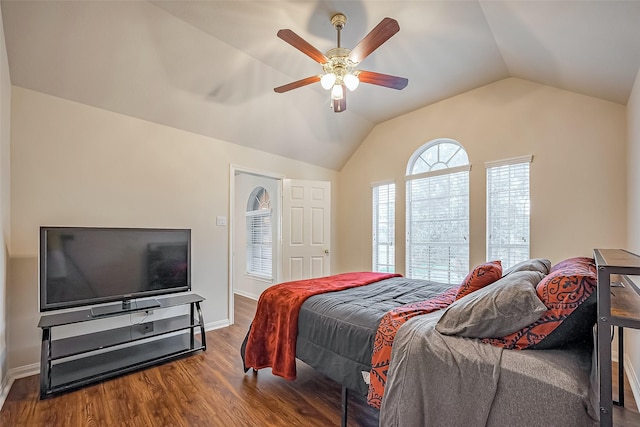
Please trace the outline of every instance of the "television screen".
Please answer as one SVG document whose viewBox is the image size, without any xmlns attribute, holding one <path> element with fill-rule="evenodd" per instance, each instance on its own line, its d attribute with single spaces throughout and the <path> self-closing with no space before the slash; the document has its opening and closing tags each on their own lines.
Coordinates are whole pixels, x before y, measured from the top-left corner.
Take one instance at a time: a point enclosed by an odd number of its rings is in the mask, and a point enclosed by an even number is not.
<svg viewBox="0 0 640 427">
<path fill-rule="evenodd" d="M 173 292 L 189 291 L 191 286 L 190 279 L 190 229 L 50 227 L 40 227 L 40 310 L 44 311 L 152 296 Z"/>
</svg>

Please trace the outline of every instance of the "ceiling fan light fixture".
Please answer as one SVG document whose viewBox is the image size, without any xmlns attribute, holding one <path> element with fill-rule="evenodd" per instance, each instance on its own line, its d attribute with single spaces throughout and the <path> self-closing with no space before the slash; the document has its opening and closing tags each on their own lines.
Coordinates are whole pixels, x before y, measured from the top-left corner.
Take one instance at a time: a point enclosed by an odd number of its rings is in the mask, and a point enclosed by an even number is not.
<svg viewBox="0 0 640 427">
<path fill-rule="evenodd" d="M 341 46 L 341 39 L 340 34 L 346 23 L 346 16 L 340 13 L 332 15 L 331 22 L 337 33 L 337 46 L 323 53 L 314 47 L 290 29 L 280 29 L 276 36 L 308 56 L 322 66 L 323 73 L 314 75 L 273 89 L 277 93 L 283 93 L 287 91 L 319 82 L 324 89 L 331 91 L 331 105 L 334 112 L 342 112 L 346 110 L 346 90 L 353 91 L 358 87 L 360 82 L 401 90 L 407 86 L 408 79 L 400 77 L 356 69 L 361 62 L 401 29 L 395 19 L 386 17 L 367 34 L 352 50 Z"/>
<path fill-rule="evenodd" d="M 326 73 L 321 77 L 320 82 L 322 87 L 326 90 L 330 90 L 334 85 L 336 81 L 336 75 L 333 73 Z"/>
<path fill-rule="evenodd" d="M 343 99 L 344 95 L 342 86 L 340 85 L 334 85 L 331 91 L 331 98 L 334 100 L 339 100 Z"/>
<path fill-rule="evenodd" d="M 358 86 L 360 81 L 359 82 L 359 78 L 356 75 L 349 73 L 343 77 L 343 81 L 345 85 L 350 91 L 354 91 Z"/>
</svg>

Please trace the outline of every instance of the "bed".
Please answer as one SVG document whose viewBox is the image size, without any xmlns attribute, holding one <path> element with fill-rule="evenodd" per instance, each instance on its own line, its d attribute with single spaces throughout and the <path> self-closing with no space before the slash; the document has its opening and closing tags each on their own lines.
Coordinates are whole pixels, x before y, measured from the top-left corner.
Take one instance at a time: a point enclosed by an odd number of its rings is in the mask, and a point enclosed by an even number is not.
<svg viewBox="0 0 640 427">
<path fill-rule="evenodd" d="M 401 277 L 389 277 L 354 287 L 310 296 L 300 306 L 296 324 L 295 357 L 343 386 L 343 426 L 346 422 L 346 390 L 368 399 L 371 406 L 380 407 L 380 403 L 372 405 L 371 381 L 373 348 L 377 346 L 383 319 L 394 311 L 403 313 L 393 343 L 393 350 L 387 366 L 382 369 L 387 376 L 384 380 L 384 398 L 381 403 L 380 423 L 385 426 L 442 425 L 444 420 L 451 421 L 451 414 L 461 417 L 460 421 L 449 425 L 526 425 L 554 425 L 547 413 L 557 410 L 561 416 L 552 415 L 566 426 L 585 426 L 598 424 L 591 378 L 592 366 L 592 339 L 586 339 L 595 321 L 593 298 L 583 292 L 580 300 L 571 300 L 572 312 L 578 310 L 594 316 L 592 320 L 571 319 L 567 315 L 560 323 L 550 307 L 543 306 L 542 319 L 547 318 L 517 337 L 503 336 L 483 340 L 437 331 L 436 326 L 449 306 L 455 307 L 455 297 L 462 287 Z M 533 344 L 536 351 L 519 351 L 517 346 L 551 324 L 555 325 L 555 332 L 546 330 L 547 342 Z M 440 300 L 441 308 L 407 315 L 402 307 L 412 307 L 435 298 Z M 247 341 L 251 333 L 251 328 L 241 348 L 245 370 L 266 367 L 245 361 Z M 483 292 L 472 292 L 463 301 Z M 566 339 L 568 330 L 577 339 Z"/>
</svg>

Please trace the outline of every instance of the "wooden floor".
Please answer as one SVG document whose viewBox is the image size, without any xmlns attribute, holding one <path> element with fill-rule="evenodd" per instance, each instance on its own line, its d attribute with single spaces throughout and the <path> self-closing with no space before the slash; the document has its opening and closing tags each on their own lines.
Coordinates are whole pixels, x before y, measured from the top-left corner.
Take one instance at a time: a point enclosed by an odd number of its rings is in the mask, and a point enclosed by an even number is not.
<svg viewBox="0 0 640 427">
<path fill-rule="evenodd" d="M 239 348 L 255 310 L 256 302 L 236 295 L 236 324 L 227 328 L 207 332 L 208 351 L 199 354 L 42 401 L 39 400 L 39 379 L 37 375 L 15 381 L 0 414 L 0 426 L 66 426 L 226 426 L 340 426 L 340 386 L 298 361 L 298 377 L 293 383 L 272 375 L 267 368 L 256 374 L 250 372 L 245 374 L 242 370 Z M 378 412 L 359 400 L 350 398 L 348 426 L 378 426 Z M 625 409 L 615 408 L 614 423 L 620 427 L 640 426 L 640 416 L 627 383 Z"/>
</svg>

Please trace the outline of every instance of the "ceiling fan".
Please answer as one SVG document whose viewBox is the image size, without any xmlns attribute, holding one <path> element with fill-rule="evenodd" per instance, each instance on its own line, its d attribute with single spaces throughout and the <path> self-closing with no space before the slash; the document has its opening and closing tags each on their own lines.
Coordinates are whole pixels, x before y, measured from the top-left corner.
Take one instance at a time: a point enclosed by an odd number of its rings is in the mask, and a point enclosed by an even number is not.
<svg viewBox="0 0 640 427">
<path fill-rule="evenodd" d="M 274 88 L 274 92 L 281 93 L 314 83 L 319 81 L 324 89 L 331 91 L 332 108 L 334 112 L 341 112 L 346 110 L 346 89 L 354 91 L 360 82 L 377 85 L 400 90 L 406 87 L 409 79 L 390 75 L 356 69 L 359 63 L 400 30 L 397 20 L 386 17 L 363 38 L 352 51 L 340 46 L 340 32 L 344 27 L 347 20 L 345 15 L 338 13 L 331 18 L 331 22 L 337 32 L 337 47 L 329 50 L 325 55 L 290 29 L 283 29 L 278 31 L 277 36 L 322 65 L 323 74 L 311 76 L 285 85 Z"/>
</svg>

